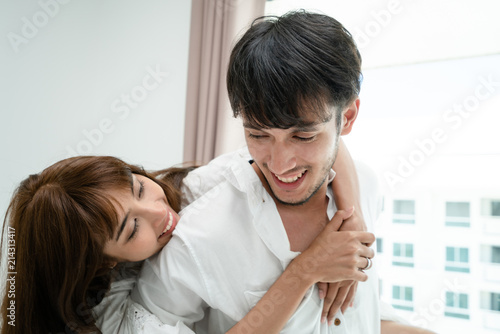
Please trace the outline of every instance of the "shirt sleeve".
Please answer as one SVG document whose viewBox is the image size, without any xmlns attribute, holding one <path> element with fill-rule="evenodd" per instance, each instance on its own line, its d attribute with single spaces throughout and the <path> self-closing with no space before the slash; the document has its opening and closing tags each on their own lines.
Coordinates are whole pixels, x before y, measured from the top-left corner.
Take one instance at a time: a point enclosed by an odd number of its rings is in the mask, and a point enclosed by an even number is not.
<svg viewBox="0 0 500 334">
<path fill-rule="evenodd" d="M 117 333 L 125 314 L 130 293 L 134 286 L 136 281 L 135 276 L 112 283 L 110 289 L 100 304 L 93 308 L 93 312 L 96 319 L 96 324 L 103 333 Z"/>
<path fill-rule="evenodd" d="M 126 311 L 126 316 L 122 325 L 119 331 L 112 333 L 125 334 L 195 334 L 192 330 L 183 323 L 179 321 L 173 326 L 162 323 L 157 316 L 151 313 L 139 304 L 131 302 Z"/>
<path fill-rule="evenodd" d="M 368 231 L 374 232 L 374 225 L 379 217 L 381 210 L 382 196 L 381 198 L 378 180 L 376 174 L 366 164 L 356 161 L 356 167 L 360 184 L 360 188 L 362 195 L 362 206 L 363 214 L 367 223 Z M 379 299 L 380 311 L 380 318 L 381 320 L 398 322 L 404 324 L 408 324 L 408 322 L 402 317 L 397 314 L 391 305 Z M 375 258 L 372 270 L 377 271 L 377 259 Z"/>
<path fill-rule="evenodd" d="M 108 293 L 101 303 L 93 309 L 96 320 L 96 324 L 102 333 L 133 334 L 195 334 L 191 329 L 181 322 L 177 322 L 174 326 L 162 323 L 157 317 L 138 304 L 133 302 L 130 297 L 130 291 L 134 288 L 136 281 L 136 277 L 131 277 L 113 283 Z"/>
<path fill-rule="evenodd" d="M 205 281 L 196 263 L 190 253 L 189 248 L 175 234 L 168 245 L 157 255 L 145 262 L 138 278 L 137 286 L 132 293 L 132 299 L 143 306 L 147 310 L 155 315 L 162 323 L 173 326 L 180 322 L 193 329 L 194 324 L 204 318 L 208 297 Z"/>
</svg>

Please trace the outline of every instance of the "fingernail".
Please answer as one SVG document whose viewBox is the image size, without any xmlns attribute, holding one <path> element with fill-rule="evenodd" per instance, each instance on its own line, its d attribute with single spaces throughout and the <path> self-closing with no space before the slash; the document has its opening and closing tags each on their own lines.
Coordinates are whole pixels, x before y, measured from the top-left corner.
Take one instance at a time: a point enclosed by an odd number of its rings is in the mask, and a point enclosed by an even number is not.
<svg viewBox="0 0 500 334">
<path fill-rule="evenodd" d="M 323 290 L 319 290 L 319 296 L 320 300 L 321 300 L 325 298 L 325 291 Z"/>
<path fill-rule="evenodd" d="M 326 316 L 323 316 L 321 319 L 321 323 L 325 323 L 326 321 Z"/>
<path fill-rule="evenodd" d="M 328 325 L 331 326 L 333 321 L 331 320 L 333 319 L 329 319 L 328 321 Z"/>
</svg>

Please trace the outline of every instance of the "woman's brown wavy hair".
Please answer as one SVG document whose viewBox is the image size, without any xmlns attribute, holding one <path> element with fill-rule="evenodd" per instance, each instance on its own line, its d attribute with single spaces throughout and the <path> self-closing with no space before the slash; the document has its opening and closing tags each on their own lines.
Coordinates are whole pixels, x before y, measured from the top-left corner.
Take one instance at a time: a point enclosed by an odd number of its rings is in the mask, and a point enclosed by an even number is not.
<svg viewBox="0 0 500 334">
<path fill-rule="evenodd" d="M 115 261 L 103 253 L 105 243 L 113 237 L 118 221 L 113 199 L 108 196 L 111 189 L 130 189 L 132 172 L 150 178 L 162 187 L 172 208 L 178 213 L 181 201 L 180 184 L 183 178 L 191 168 L 176 168 L 150 174 L 140 167 L 128 164 L 116 158 L 107 156 L 83 156 L 62 160 L 47 168 L 39 174 L 32 175 L 22 182 L 15 192 L 6 213 L 2 238 L 2 253 L 7 239 L 6 230 L 14 231 L 15 244 L 7 244 L 15 249 L 15 296 L 9 295 L 10 284 L 6 284 L 1 311 L 3 323 L 1 333 L 79 333 L 98 332 L 91 309 L 100 302 L 111 284 L 113 272 L 109 265 Z M 15 326 L 8 325 L 12 317 L 7 309 L 13 299 L 15 303 Z M 6 259 L 8 254 L 1 254 L 2 259 Z M 161 174 L 159 179 L 154 177 Z"/>
</svg>

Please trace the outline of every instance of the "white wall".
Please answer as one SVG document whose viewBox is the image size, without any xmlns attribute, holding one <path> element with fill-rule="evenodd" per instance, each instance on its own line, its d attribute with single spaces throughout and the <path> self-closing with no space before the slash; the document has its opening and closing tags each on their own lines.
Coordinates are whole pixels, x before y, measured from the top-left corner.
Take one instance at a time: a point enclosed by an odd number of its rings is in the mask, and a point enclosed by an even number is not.
<svg viewBox="0 0 500 334">
<path fill-rule="evenodd" d="M 141 164 L 150 169 L 165 167 L 182 162 L 185 103 L 191 0 L 154 0 L 143 2 L 128 0 L 97 1 L 40 0 L 36 1 L 1 1 L 0 6 L 1 35 L 0 44 L 0 101 L 1 105 L 0 130 L 0 214 L 4 214 L 14 187 L 31 173 L 38 172 L 55 161 L 77 154 L 114 155 L 132 163 Z"/>
</svg>

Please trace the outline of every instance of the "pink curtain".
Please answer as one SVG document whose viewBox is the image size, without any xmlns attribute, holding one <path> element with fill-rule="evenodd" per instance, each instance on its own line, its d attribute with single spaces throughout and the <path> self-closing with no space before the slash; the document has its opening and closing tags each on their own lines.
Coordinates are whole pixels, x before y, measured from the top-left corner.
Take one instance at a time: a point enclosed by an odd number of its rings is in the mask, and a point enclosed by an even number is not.
<svg viewBox="0 0 500 334">
<path fill-rule="evenodd" d="M 216 156 L 234 148 L 236 143 L 242 140 L 243 134 L 240 122 L 232 117 L 232 112 L 228 101 L 226 85 L 226 74 L 229 57 L 232 47 L 237 39 L 249 26 L 254 19 L 264 14 L 265 0 L 192 0 L 192 6 L 187 94 L 184 143 L 184 161 L 206 163 Z"/>
</svg>

